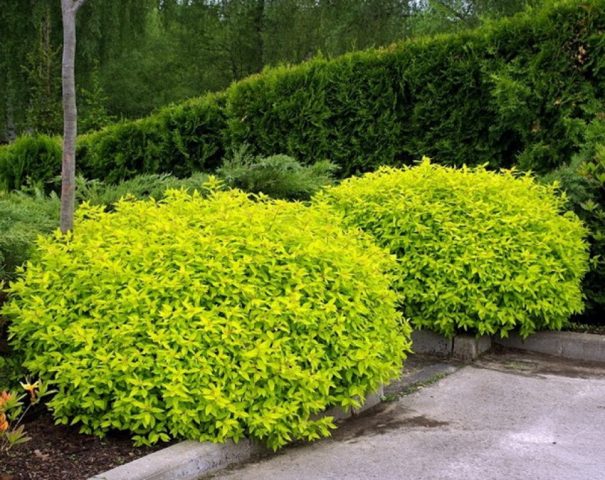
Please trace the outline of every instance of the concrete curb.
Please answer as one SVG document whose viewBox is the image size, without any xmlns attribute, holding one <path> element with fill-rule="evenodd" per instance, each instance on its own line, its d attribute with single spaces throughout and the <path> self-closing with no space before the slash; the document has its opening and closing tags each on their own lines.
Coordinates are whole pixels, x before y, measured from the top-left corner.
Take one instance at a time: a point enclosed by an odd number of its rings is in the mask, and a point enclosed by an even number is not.
<svg viewBox="0 0 605 480">
<path fill-rule="evenodd" d="M 576 360 L 595 362 L 605 362 L 605 335 L 601 335 L 585 333 L 567 332 L 538 332 L 524 340 L 519 336 L 514 334 L 504 339 L 493 337 L 494 343 L 507 347 L 525 350 Z"/>
<path fill-rule="evenodd" d="M 231 441 L 221 444 L 215 444 L 208 442 L 185 441 L 158 451 L 136 460 L 95 476 L 88 480 L 196 480 L 202 475 L 230 465 L 248 460 L 254 456 L 267 452 L 265 448 L 246 439 L 236 444 Z"/>
<path fill-rule="evenodd" d="M 231 441 L 221 444 L 206 442 L 185 441 L 158 451 L 103 473 L 93 476 L 88 480 L 195 480 L 201 477 L 234 464 L 245 462 L 257 456 L 271 452 L 266 447 L 246 439 L 242 439 L 237 444 Z M 359 414 L 379 404 L 384 393 L 384 389 L 382 385 L 375 393 L 369 395 L 361 408 L 346 412 L 337 406 L 318 416 L 333 416 L 335 420 L 343 420 Z"/>
<path fill-rule="evenodd" d="M 427 330 L 417 330 L 412 333 L 412 348 L 415 353 L 444 357 L 450 357 L 465 362 L 469 362 L 475 360 L 482 354 L 490 350 L 492 345 L 492 341 L 490 337 L 486 335 L 478 337 L 467 335 L 457 335 L 452 338 L 447 338 L 443 336 Z"/>
<path fill-rule="evenodd" d="M 415 353 L 444 357 L 450 357 L 453 351 L 453 339 L 445 337 L 436 333 L 426 330 L 416 330 L 412 332 L 412 348 Z"/>
<path fill-rule="evenodd" d="M 452 358 L 465 362 L 469 362 L 474 360 L 484 353 L 488 351 L 492 348 L 492 337 L 485 335 L 478 337 L 467 335 L 456 335 L 453 340 Z"/>
<path fill-rule="evenodd" d="M 430 331 L 419 330 L 412 333 L 413 349 L 415 353 L 444 357 L 449 357 L 466 362 L 474 361 L 482 354 L 490 350 L 493 344 L 576 360 L 605 363 L 605 335 L 570 332 L 538 332 L 523 340 L 518 334 L 512 334 L 507 338 L 503 339 L 496 336 L 484 336 L 476 337 L 469 335 L 457 335 L 450 339 Z"/>
</svg>

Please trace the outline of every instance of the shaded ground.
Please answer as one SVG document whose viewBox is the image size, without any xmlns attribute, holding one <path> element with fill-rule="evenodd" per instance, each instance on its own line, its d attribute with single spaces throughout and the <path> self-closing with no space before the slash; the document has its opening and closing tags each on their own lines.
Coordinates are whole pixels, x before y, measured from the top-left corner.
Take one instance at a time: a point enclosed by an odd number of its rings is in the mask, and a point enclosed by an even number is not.
<svg viewBox="0 0 605 480">
<path fill-rule="evenodd" d="M 461 367 L 454 364 L 440 363 L 412 364 L 407 376 L 422 376 L 421 371 L 432 370 L 432 374 L 421 380 L 422 388 L 412 388 L 406 384 L 391 388 L 386 397 L 394 400 L 343 424 L 330 439 L 310 445 L 289 448 L 272 457 L 215 474 L 212 478 L 233 480 L 278 479 L 282 480 L 323 479 L 500 480 L 605 480 L 605 366 L 566 361 L 538 355 L 504 352 L 487 356 L 472 366 Z"/>
<path fill-rule="evenodd" d="M 125 436 L 112 436 L 102 440 L 96 437 L 78 434 L 75 428 L 54 425 L 49 415 L 45 414 L 25 424 L 28 435 L 33 438 L 30 442 L 16 447 L 6 455 L 0 453 L 0 480 L 75 480 L 84 479 L 140 457 L 160 448 L 134 448 L 130 439 Z"/>
<path fill-rule="evenodd" d="M 419 389 L 436 382 L 464 366 L 464 364 L 456 361 L 437 357 L 418 355 L 411 355 L 406 361 L 402 376 L 397 380 L 384 387 L 384 393 L 387 401 L 395 400 L 401 396 L 411 393 Z"/>
</svg>

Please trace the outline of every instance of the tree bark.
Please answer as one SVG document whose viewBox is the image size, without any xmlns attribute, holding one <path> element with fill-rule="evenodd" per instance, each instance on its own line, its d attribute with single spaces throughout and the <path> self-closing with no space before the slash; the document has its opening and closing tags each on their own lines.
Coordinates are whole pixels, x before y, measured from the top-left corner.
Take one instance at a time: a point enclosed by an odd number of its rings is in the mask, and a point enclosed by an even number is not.
<svg viewBox="0 0 605 480">
<path fill-rule="evenodd" d="M 0 135 L 0 144 L 4 140 L 7 144 L 15 140 L 17 136 L 17 132 L 15 124 L 14 115 L 14 91 L 12 88 L 12 83 L 10 80 L 6 83 L 8 84 L 6 96 L 5 127 L 5 131 L 1 137 Z"/>
<path fill-rule="evenodd" d="M 61 207 L 60 228 L 63 233 L 67 233 L 73 229 L 73 224 L 75 204 L 75 158 L 77 127 L 77 112 L 75 82 L 76 23 L 76 13 L 85 0 L 61 0 L 62 4 L 63 34 L 62 81 L 64 123 L 62 166 Z"/>
<path fill-rule="evenodd" d="M 256 69 L 254 73 L 262 71 L 264 66 L 265 56 L 264 34 L 265 20 L 265 0 L 258 0 L 256 7 L 255 18 L 254 20 L 257 39 L 257 62 Z"/>
</svg>

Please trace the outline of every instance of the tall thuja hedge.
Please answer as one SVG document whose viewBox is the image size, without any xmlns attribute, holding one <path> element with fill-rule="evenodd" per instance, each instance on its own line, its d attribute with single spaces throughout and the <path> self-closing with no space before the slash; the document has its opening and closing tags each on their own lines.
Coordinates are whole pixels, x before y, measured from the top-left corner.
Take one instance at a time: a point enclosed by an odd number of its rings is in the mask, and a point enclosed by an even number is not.
<svg viewBox="0 0 605 480">
<path fill-rule="evenodd" d="M 79 172 L 89 179 L 99 179 L 114 183 L 143 174 L 171 173 L 179 177 L 186 177 L 197 171 L 212 170 L 218 166 L 224 154 L 223 135 L 225 127 L 224 106 L 224 95 L 218 94 L 209 95 L 164 108 L 153 115 L 137 120 L 120 122 L 95 132 L 79 136 L 77 142 L 77 165 Z M 32 181 L 45 183 L 48 191 L 57 187 L 56 178 L 60 173 L 61 158 L 60 139 L 52 139 L 44 135 L 28 135 L 7 146 L 0 146 L 0 186 L 10 189 L 18 188 L 25 183 L 27 175 Z"/>
<path fill-rule="evenodd" d="M 402 125 L 397 116 L 397 99 L 396 84 L 389 68 L 389 55 L 384 52 L 369 51 L 346 56 L 333 61 L 317 59 L 297 67 L 284 66 L 268 70 L 262 74 L 234 84 L 228 91 L 228 141 L 232 144 L 250 144 L 261 156 L 271 152 L 282 152 L 307 161 L 329 159 L 340 166 L 340 174 L 345 176 L 360 169 L 366 170 L 392 159 L 397 155 L 397 145 L 402 134 Z"/>
<path fill-rule="evenodd" d="M 223 153 L 222 133 L 225 128 L 222 95 L 213 94 L 162 109 L 154 115 L 135 121 L 127 121 L 108 127 L 103 130 L 81 137 L 78 144 L 83 173 L 90 178 L 98 178 L 113 182 L 133 177 L 142 173 L 171 173 L 181 177 L 191 175 L 194 171 L 210 170 L 218 166 Z"/>
<path fill-rule="evenodd" d="M 524 167 L 544 172 L 566 161 L 577 146 L 581 119 L 591 117 L 603 108 L 596 101 L 602 98 L 604 57 L 605 2 L 599 0 L 588 2 L 562 2 L 546 10 L 532 12 L 473 31 L 406 42 L 385 50 L 350 54 L 334 60 L 316 59 L 302 66 L 273 69 L 233 85 L 229 90 L 227 103 L 230 143 L 251 143 L 260 153 L 283 152 L 296 157 L 316 160 L 326 158 L 340 164 L 342 175 L 371 170 L 380 165 L 408 163 L 427 153 L 438 162 L 455 165 L 474 163 L 501 167 L 519 163 Z"/>
<path fill-rule="evenodd" d="M 259 155 L 286 154 L 309 163 L 327 159 L 339 164 L 341 176 L 372 170 L 383 164 L 404 164 L 428 154 L 437 162 L 453 165 L 476 163 L 506 168 L 514 163 L 543 173 L 567 162 L 572 154 L 580 149 L 582 125 L 603 113 L 602 103 L 605 80 L 605 0 L 564 0 L 541 10 L 531 11 L 464 33 L 416 39 L 385 49 L 355 53 L 332 59 L 317 58 L 301 65 L 274 67 L 232 85 L 226 92 L 209 95 L 166 108 L 144 119 L 119 123 L 78 139 L 78 161 L 83 175 L 115 181 L 142 173 L 172 173 L 185 176 L 195 170 L 210 170 L 218 166 L 223 152 L 246 143 Z M 38 180 L 49 169 L 31 169 L 29 175 Z M 11 157 L 14 147 L 0 147 L 0 156 Z"/>
</svg>

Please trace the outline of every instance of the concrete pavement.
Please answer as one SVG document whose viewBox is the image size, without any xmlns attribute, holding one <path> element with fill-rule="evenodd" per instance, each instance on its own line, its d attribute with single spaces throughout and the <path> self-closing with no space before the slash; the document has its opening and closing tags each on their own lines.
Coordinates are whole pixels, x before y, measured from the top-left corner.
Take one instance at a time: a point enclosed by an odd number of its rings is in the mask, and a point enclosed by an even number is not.
<svg viewBox="0 0 605 480">
<path fill-rule="evenodd" d="M 332 438 L 309 445 L 291 447 L 274 456 L 218 473 L 208 478 L 236 480 L 300 480 L 361 479 L 470 480 L 605 480 L 605 368 L 523 354 L 490 355 L 472 366 L 447 370 L 450 375 L 417 391 L 395 399 L 341 425 Z"/>
</svg>

